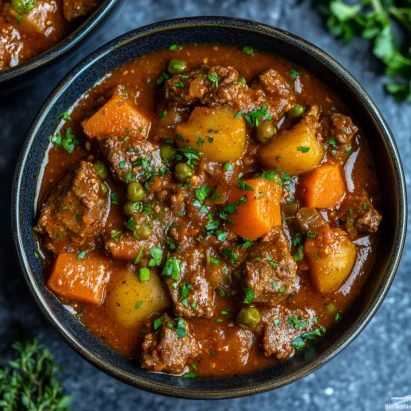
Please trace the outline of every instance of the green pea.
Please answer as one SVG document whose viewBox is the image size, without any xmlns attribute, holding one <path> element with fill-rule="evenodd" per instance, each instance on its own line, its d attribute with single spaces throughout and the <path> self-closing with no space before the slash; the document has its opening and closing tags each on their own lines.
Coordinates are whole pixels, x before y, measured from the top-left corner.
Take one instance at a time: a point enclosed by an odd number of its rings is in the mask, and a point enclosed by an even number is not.
<svg viewBox="0 0 411 411">
<path fill-rule="evenodd" d="M 326 304 L 326 309 L 329 314 L 333 314 L 336 310 L 336 306 L 332 303 L 328 303 L 330 304 Z"/>
<path fill-rule="evenodd" d="M 182 182 L 188 181 L 186 180 L 193 175 L 193 172 L 191 168 L 188 164 L 184 163 L 177 163 L 175 167 L 175 172 L 174 172 L 176 179 Z"/>
<path fill-rule="evenodd" d="M 306 109 L 303 106 L 299 105 L 295 105 L 288 113 L 288 115 L 290 118 L 295 120 L 296 119 L 300 118 L 304 113 Z"/>
<path fill-rule="evenodd" d="M 36 6 L 36 4 L 35 0 L 11 0 L 11 4 L 15 11 L 21 14 L 22 13 L 27 13 L 31 10 Z"/>
<path fill-rule="evenodd" d="M 108 188 L 106 184 L 104 183 L 101 184 L 101 188 L 103 192 L 103 193 L 107 193 L 108 192 Z"/>
<path fill-rule="evenodd" d="M 168 64 L 167 69 L 170 74 L 177 74 L 182 72 L 186 69 L 186 65 L 187 66 L 185 61 L 178 59 L 172 59 Z"/>
<path fill-rule="evenodd" d="M 135 214 L 140 211 L 140 204 L 137 202 L 132 202 L 128 201 L 130 202 L 126 202 L 124 206 L 124 211 L 127 216 L 131 216 Z"/>
<path fill-rule="evenodd" d="M 264 121 L 257 127 L 256 132 L 256 137 L 260 142 L 265 143 L 273 137 L 276 133 L 276 129 L 272 122 L 270 121 Z"/>
<path fill-rule="evenodd" d="M 170 146 L 162 146 L 160 149 L 160 156 L 163 160 L 167 160 L 169 161 L 175 158 L 176 150 L 176 149 Z"/>
<path fill-rule="evenodd" d="M 145 192 L 144 189 L 140 183 L 136 182 L 133 182 L 128 185 L 127 190 L 127 199 L 133 202 L 137 202 L 143 200 L 145 196 Z"/>
<path fill-rule="evenodd" d="M 96 171 L 98 176 L 103 180 L 107 178 L 109 174 L 109 170 L 107 166 L 102 162 L 101 161 L 97 161 L 94 163 L 94 167 Z"/>
<path fill-rule="evenodd" d="M 136 239 L 141 240 L 147 239 L 151 236 L 152 232 L 152 230 L 148 224 L 146 223 L 140 224 L 142 225 L 137 226 L 133 232 L 133 236 L 134 235 Z"/>
<path fill-rule="evenodd" d="M 257 326 L 260 321 L 260 314 L 257 308 L 251 307 L 245 307 L 240 310 L 237 315 L 237 323 L 241 326 L 246 328 L 253 329 Z"/>
</svg>

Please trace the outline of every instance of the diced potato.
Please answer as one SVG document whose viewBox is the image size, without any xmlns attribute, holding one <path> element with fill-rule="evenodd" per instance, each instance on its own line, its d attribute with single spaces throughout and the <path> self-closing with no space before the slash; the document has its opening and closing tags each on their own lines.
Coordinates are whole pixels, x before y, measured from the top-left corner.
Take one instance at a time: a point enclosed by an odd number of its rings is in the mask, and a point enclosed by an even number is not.
<svg viewBox="0 0 411 411">
<path fill-rule="evenodd" d="M 234 118 L 236 113 L 233 109 L 228 107 L 218 108 L 196 107 L 187 122 L 176 127 L 176 133 L 182 136 L 185 141 L 177 141 L 178 147 L 189 147 L 201 151 L 208 160 L 217 162 L 236 161 L 242 156 L 246 148 L 246 128 L 244 119 L 242 117 Z"/>
<path fill-rule="evenodd" d="M 58 255 L 52 269 L 51 274 L 47 282 L 48 288 L 56 294 L 68 300 L 73 301 L 98 305 L 102 303 L 104 299 L 106 286 L 110 278 L 112 270 L 110 260 L 103 254 L 96 252 L 88 252 L 81 258 L 77 258 L 75 253 L 63 253 Z"/>
<path fill-rule="evenodd" d="M 106 306 L 109 313 L 116 321 L 125 327 L 133 327 L 146 320 L 149 315 L 153 313 L 162 311 L 170 306 L 170 299 L 169 294 L 161 282 L 159 274 L 152 270 L 149 279 L 143 282 L 139 281 L 138 275 L 131 271 L 124 270 L 124 275 L 119 278 L 109 292 L 106 301 Z"/>
<path fill-rule="evenodd" d="M 303 198 L 304 202 L 307 207 L 320 208 L 328 208 L 337 206 L 342 200 L 346 192 L 346 186 L 342 168 L 339 164 L 325 164 L 306 174 L 302 177 L 298 187 L 300 194 Z"/>
<path fill-rule="evenodd" d="M 246 198 L 246 202 L 238 206 L 235 214 L 229 214 L 229 218 L 234 222 L 230 227 L 233 232 L 238 235 L 249 240 L 253 240 L 269 232 L 271 228 L 282 224 L 281 217 L 280 203 L 282 192 L 282 187 L 277 183 L 273 181 L 269 181 L 260 179 L 247 180 L 243 182 L 254 190 L 241 190 L 234 186 L 229 193 L 228 203 L 233 203 L 238 202 L 244 195 Z"/>
<path fill-rule="evenodd" d="M 143 139 L 147 137 L 151 124 L 149 119 L 137 106 L 118 96 L 113 96 L 104 106 L 88 119 L 83 122 L 84 133 L 90 138 L 104 139 L 111 136 L 115 136 L 134 139 Z"/>
<path fill-rule="evenodd" d="M 320 164 L 324 156 L 324 152 L 323 148 L 316 138 L 315 130 L 311 122 L 306 121 L 303 119 L 290 130 L 285 130 L 279 133 L 279 135 L 272 138 L 269 143 L 260 147 L 258 151 L 258 155 L 263 166 L 268 169 L 274 169 L 278 168 L 290 175 L 299 175 L 308 172 Z"/>
<path fill-rule="evenodd" d="M 347 237 L 345 233 L 338 229 L 333 230 L 327 225 L 322 228 L 318 233 L 316 239 L 307 239 L 304 246 L 304 255 L 307 261 L 311 280 L 315 288 L 322 293 L 330 293 L 338 290 L 344 283 L 350 274 L 356 260 L 356 251 L 355 246 Z"/>
<path fill-rule="evenodd" d="M 9 4 L 5 3 L 5 11 L 9 16 L 10 20 L 15 21 L 19 15 L 20 17 L 19 31 L 26 33 L 36 33 L 50 40 L 50 43 L 60 40 L 70 29 L 70 25 L 64 18 L 62 13 L 57 10 L 61 7 L 59 0 L 36 0 L 36 5 L 27 13 L 19 13 Z"/>
</svg>

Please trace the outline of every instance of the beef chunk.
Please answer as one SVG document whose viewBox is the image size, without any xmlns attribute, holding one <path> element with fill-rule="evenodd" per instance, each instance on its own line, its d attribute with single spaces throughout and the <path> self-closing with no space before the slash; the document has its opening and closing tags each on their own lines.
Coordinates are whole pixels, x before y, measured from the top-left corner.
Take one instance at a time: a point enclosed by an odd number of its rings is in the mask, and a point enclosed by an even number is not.
<svg viewBox="0 0 411 411">
<path fill-rule="evenodd" d="M 203 251 L 197 248 L 191 248 L 180 254 L 174 254 L 173 258 L 181 261 L 180 275 L 177 282 L 170 277 L 166 280 L 174 306 L 175 315 L 187 317 L 204 317 L 208 318 L 212 317 L 214 310 L 214 297 L 213 290 L 206 272 L 206 259 Z"/>
<path fill-rule="evenodd" d="M 195 338 L 190 332 L 190 328 L 188 323 L 181 319 L 174 320 L 165 313 L 160 328 L 157 332 L 153 332 L 146 335 L 142 345 L 141 366 L 145 370 L 158 372 L 181 373 L 189 360 L 197 357 L 200 352 L 201 346 Z"/>
<path fill-rule="evenodd" d="M 257 82 L 252 85 L 251 90 L 252 105 L 253 109 L 261 107 L 264 102 L 268 105 L 268 109 L 274 120 L 278 120 L 295 105 L 295 96 L 287 80 L 274 69 L 269 69 L 260 75 Z M 251 106 L 247 111 L 251 111 Z"/>
<path fill-rule="evenodd" d="M 365 190 L 358 194 L 348 194 L 341 205 L 340 209 L 337 216 L 339 220 L 343 221 L 345 224 L 345 228 L 350 238 L 355 238 L 358 234 L 367 232 L 372 233 L 376 232 L 381 221 L 382 217 L 374 207 L 371 202 Z"/>
<path fill-rule="evenodd" d="M 254 247 L 248 256 L 245 265 L 244 282 L 246 287 L 254 291 L 254 302 L 259 302 L 273 304 L 277 304 L 287 298 L 288 294 L 294 292 L 297 266 L 293 258 L 290 253 L 288 244 L 285 236 L 281 228 L 274 228 L 270 234 L 270 241 L 262 241 L 258 246 Z"/>
<path fill-rule="evenodd" d="M 110 166 L 113 173 L 121 182 L 141 181 L 158 172 L 162 165 L 161 159 L 159 153 L 158 147 L 152 143 L 146 140 L 134 139 L 126 139 L 114 136 L 99 141 L 101 150 Z"/>
<path fill-rule="evenodd" d="M 269 357 L 273 355 L 280 360 L 285 360 L 291 357 L 295 351 L 294 346 L 298 349 L 304 348 L 306 340 L 312 340 L 320 336 L 325 332 L 325 328 L 321 327 L 306 311 L 300 310 L 291 310 L 281 305 L 277 306 L 269 309 L 264 309 L 260 311 L 261 319 L 257 332 L 263 332 L 262 344 L 265 356 Z"/>
<path fill-rule="evenodd" d="M 295 104 L 295 97 L 286 79 L 273 69 L 268 70 L 259 76 L 259 80 L 250 87 L 246 85 L 243 77 L 232 67 L 214 66 L 210 68 L 206 66 L 202 66 L 189 72 L 174 76 L 166 82 L 165 95 L 169 105 L 190 106 L 199 104 L 213 107 L 228 104 L 245 113 L 258 109 L 264 104 L 268 104 L 268 111 L 274 119 L 278 119 Z"/>
<path fill-rule="evenodd" d="M 181 74 L 174 76 L 166 82 L 166 98 L 170 103 L 184 106 L 198 104 L 206 105 L 211 107 L 231 103 L 239 107 L 241 106 L 241 99 L 247 100 L 247 95 L 248 87 L 240 79 L 239 73 L 233 67 L 214 66 L 210 68 L 207 66 L 202 66 L 187 73 Z M 217 81 L 211 81 L 214 77 Z M 185 87 L 180 87 L 182 83 Z"/>
<path fill-rule="evenodd" d="M 108 193 L 103 191 L 102 182 L 99 178 L 92 163 L 82 160 L 79 165 L 55 187 L 40 210 L 40 217 L 35 231 L 48 235 L 47 248 L 56 253 L 63 249 L 72 245 L 78 247 L 88 247 L 98 239 L 100 231 L 105 221 L 108 210 Z"/>
<path fill-rule="evenodd" d="M 328 113 L 322 117 L 323 133 L 329 139 L 334 139 L 338 145 L 347 145 L 351 142 L 355 135 L 358 131 L 358 127 L 352 122 L 351 118 L 347 116 L 340 113 Z"/>
<path fill-rule="evenodd" d="M 69 22 L 78 18 L 86 16 L 90 14 L 94 10 L 95 10 L 100 3 L 100 0 L 64 0 L 63 5 L 63 10 L 64 16 Z"/>
</svg>

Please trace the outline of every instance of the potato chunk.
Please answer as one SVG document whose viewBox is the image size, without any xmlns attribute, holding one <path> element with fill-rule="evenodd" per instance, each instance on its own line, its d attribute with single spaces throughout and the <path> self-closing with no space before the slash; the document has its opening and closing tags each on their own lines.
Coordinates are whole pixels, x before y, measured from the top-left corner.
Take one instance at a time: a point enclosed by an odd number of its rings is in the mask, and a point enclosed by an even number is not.
<svg viewBox="0 0 411 411">
<path fill-rule="evenodd" d="M 245 122 L 242 117 L 234 118 L 236 113 L 233 109 L 228 107 L 218 108 L 196 107 L 187 122 L 176 127 L 176 133 L 182 136 L 183 141 L 177 141 L 178 147 L 189 147 L 203 152 L 206 159 L 217 162 L 236 161 L 242 156 L 246 148 L 246 131 Z"/>
<path fill-rule="evenodd" d="M 350 274 L 356 260 L 356 252 L 355 245 L 349 240 L 344 232 L 338 229 L 331 229 L 328 225 L 323 227 L 318 231 L 316 239 L 307 239 L 304 246 L 304 255 L 307 261 L 311 280 L 315 288 L 322 293 L 330 293 L 338 290 L 344 283 Z"/>
<path fill-rule="evenodd" d="M 147 137 L 151 124 L 149 119 L 137 106 L 118 96 L 114 96 L 92 116 L 83 122 L 84 133 L 90 138 L 104 139 L 113 136 L 124 138 L 128 137 L 131 139 L 143 139 Z"/>
<path fill-rule="evenodd" d="M 290 175 L 299 175 L 311 170 L 320 164 L 324 156 L 324 151 L 322 146 L 318 141 L 316 137 L 316 127 L 318 123 L 307 114 L 302 120 L 291 129 L 282 131 L 268 143 L 260 147 L 258 151 L 258 155 L 264 167 L 268 169 L 274 169 L 278 168 Z"/>
<path fill-rule="evenodd" d="M 98 305 L 104 301 L 106 285 L 110 278 L 112 270 L 110 260 L 104 255 L 97 252 L 88 252 L 81 258 L 76 257 L 76 253 L 65 253 L 59 254 L 53 266 L 51 274 L 47 282 L 48 288 L 56 294 L 68 300 L 73 301 Z"/>
<path fill-rule="evenodd" d="M 153 269 L 147 281 L 141 282 L 138 277 L 134 272 L 125 270 L 123 275 L 119 277 L 114 285 L 109 291 L 106 302 L 106 306 L 109 313 L 115 320 L 125 327 L 133 327 L 146 320 L 148 316 L 155 312 L 162 311 L 170 306 L 170 298 L 161 281 L 159 276 Z"/>
</svg>

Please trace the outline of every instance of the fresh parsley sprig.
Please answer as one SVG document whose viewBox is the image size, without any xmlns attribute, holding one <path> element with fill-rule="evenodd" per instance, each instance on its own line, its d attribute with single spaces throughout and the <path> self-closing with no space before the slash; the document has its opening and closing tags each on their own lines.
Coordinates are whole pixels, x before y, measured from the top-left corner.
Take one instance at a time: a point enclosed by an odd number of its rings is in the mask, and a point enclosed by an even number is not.
<svg viewBox="0 0 411 411">
<path fill-rule="evenodd" d="M 334 36 L 347 42 L 358 36 L 362 37 L 371 41 L 374 55 L 384 63 L 386 75 L 394 79 L 386 85 L 386 89 L 398 101 L 406 101 L 411 102 L 411 4 L 398 0 L 363 0 L 353 4 L 348 4 L 342 0 L 318 0 L 319 8 L 326 20 L 327 28 Z M 407 35 L 402 44 L 399 38 L 394 35 L 396 22 L 401 26 Z"/>
</svg>

